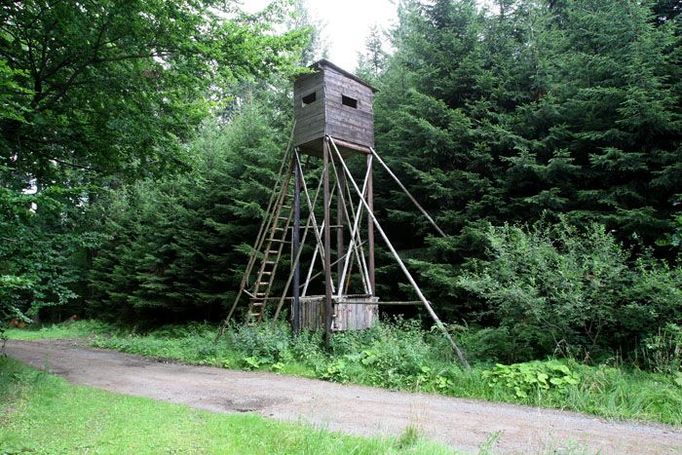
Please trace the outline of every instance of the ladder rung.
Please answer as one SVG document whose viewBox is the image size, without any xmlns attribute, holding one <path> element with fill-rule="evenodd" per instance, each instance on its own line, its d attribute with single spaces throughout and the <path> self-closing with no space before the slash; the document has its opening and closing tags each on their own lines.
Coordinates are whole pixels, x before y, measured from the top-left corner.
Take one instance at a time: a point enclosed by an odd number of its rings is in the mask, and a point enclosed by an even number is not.
<svg viewBox="0 0 682 455">
<path fill-rule="evenodd" d="M 292 242 L 280 239 L 272 238 L 274 239 L 269 239 L 270 242 L 273 242 L 286 244 L 290 244 Z"/>
<path fill-rule="evenodd" d="M 262 302 L 253 302 L 252 301 L 251 306 L 256 306 L 260 307 L 264 305 L 264 302 L 260 301 Z"/>
<path fill-rule="evenodd" d="M 276 254 L 279 252 L 276 250 L 268 250 L 268 253 L 271 254 Z"/>
<path fill-rule="evenodd" d="M 259 317 L 263 314 L 261 313 L 249 313 L 249 316 L 252 317 Z"/>
<path fill-rule="evenodd" d="M 272 275 L 272 271 L 264 271 L 263 270 L 262 275 Z"/>
<path fill-rule="evenodd" d="M 269 285 L 269 282 L 261 282 L 260 281 L 259 286 L 268 285 Z"/>
</svg>

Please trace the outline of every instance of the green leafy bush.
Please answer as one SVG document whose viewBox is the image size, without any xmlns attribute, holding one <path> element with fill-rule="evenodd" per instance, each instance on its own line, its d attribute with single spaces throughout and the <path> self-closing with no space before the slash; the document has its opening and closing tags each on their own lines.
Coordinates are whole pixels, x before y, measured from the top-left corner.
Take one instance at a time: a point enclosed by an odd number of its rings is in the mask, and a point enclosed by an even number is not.
<svg viewBox="0 0 682 455">
<path fill-rule="evenodd" d="M 519 398 L 527 398 L 531 394 L 538 395 L 548 391 L 567 392 L 568 387 L 579 384 L 581 379 L 580 375 L 570 369 L 567 365 L 555 360 L 542 362 L 538 361 L 508 365 L 497 364 L 493 369 L 485 371 L 481 374 L 490 388 L 500 386 L 513 390 L 515 395 Z"/>
<path fill-rule="evenodd" d="M 628 251 L 602 226 L 594 224 L 580 230 L 563 218 L 558 224 L 539 223 L 529 228 L 506 225 L 498 227 L 489 226 L 487 232 L 488 251 L 486 259 L 470 259 L 455 282 L 483 309 L 479 314 L 479 320 L 494 328 L 486 335 L 498 348 L 502 339 L 513 340 L 509 349 L 497 353 L 510 361 L 531 360 L 557 354 L 587 358 L 606 358 L 616 352 L 633 353 L 639 340 L 653 335 L 669 321 L 682 320 L 682 271 L 645 255 L 632 262 Z"/>
</svg>

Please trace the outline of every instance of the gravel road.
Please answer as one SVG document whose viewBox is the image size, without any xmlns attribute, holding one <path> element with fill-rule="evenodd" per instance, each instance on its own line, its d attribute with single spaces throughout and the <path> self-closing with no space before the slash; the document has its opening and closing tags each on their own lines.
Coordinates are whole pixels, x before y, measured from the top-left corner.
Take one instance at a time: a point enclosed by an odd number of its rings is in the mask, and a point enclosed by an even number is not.
<svg viewBox="0 0 682 455">
<path fill-rule="evenodd" d="M 415 426 L 428 437 L 462 451 L 473 452 L 491 436 L 497 436 L 494 453 L 565 453 L 568 448 L 581 448 L 580 453 L 623 454 L 682 454 L 682 429 L 665 426 L 614 422 L 575 413 L 422 394 L 406 393 L 353 385 L 343 385 L 320 381 L 259 372 L 246 372 L 161 362 L 118 352 L 87 348 L 74 342 L 53 340 L 32 342 L 8 341 L 5 352 L 10 356 L 64 377 L 72 383 L 86 385 L 124 394 L 148 397 L 218 412 L 251 412 L 276 419 L 309 423 L 327 429 L 362 435 L 397 435 L 410 425 Z"/>
</svg>

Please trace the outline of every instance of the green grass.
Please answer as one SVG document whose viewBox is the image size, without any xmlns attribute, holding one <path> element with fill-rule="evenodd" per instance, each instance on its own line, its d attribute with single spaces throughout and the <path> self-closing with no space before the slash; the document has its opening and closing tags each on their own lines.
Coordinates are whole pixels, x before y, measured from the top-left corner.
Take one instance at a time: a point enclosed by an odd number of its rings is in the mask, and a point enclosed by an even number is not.
<svg viewBox="0 0 682 455">
<path fill-rule="evenodd" d="M 23 340 L 60 339 L 76 339 L 85 338 L 97 335 L 116 332 L 114 326 L 103 322 L 91 320 L 85 320 L 56 324 L 52 324 L 26 329 L 8 328 L 5 332 L 5 336 L 11 339 Z"/>
<path fill-rule="evenodd" d="M 344 435 L 303 425 L 282 423 L 247 414 L 219 414 L 193 409 L 185 406 L 111 393 L 88 387 L 70 385 L 65 380 L 30 368 L 10 359 L 0 357 L 0 454 L 27 453 L 52 454 L 90 453 L 99 454 L 304 454 L 449 454 L 450 450 L 420 438 L 410 429 L 403 438 L 364 438 Z"/>
<path fill-rule="evenodd" d="M 496 368 L 490 363 L 476 363 L 469 372 L 458 367 L 442 337 L 435 333 L 426 332 L 412 323 L 382 324 L 367 331 L 336 334 L 331 354 L 323 350 L 319 334 L 306 333 L 294 340 L 286 326 L 230 327 L 218 344 L 214 343 L 216 327 L 200 324 L 167 327 L 143 333 L 113 327 L 99 322 L 79 321 L 35 330 L 9 330 L 7 336 L 19 339 L 88 337 L 93 346 L 152 357 L 170 359 L 187 363 L 237 369 L 259 370 L 402 390 L 438 393 L 447 395 L 578 411 L 614 419 L 658 422 L 682 426 L 682 389 L 680 375 L 653 373 L 630 368 L 603 365 L 589 366 L 570 360 L 520 364 L 510 370 L 516 372 L 495 382 L 490 375 Z M 577 379 L 576 384 L 542 385 L 537 379 L 538 375 L 557 363 L 567 368 Z M 561 372 L 556 379 L 561 382 Z"/>
</svg>

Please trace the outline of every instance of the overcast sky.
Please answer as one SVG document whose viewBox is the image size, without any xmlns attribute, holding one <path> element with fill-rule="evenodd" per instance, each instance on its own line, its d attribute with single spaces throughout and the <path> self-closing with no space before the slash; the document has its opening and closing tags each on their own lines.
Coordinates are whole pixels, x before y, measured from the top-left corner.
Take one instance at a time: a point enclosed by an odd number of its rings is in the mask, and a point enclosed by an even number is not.
<svg viewBox="0 0 682 455">
<path fill-rule="evenodd" d="M 358 52 L 364 51 L 366 38 L 372 26 L 376 25 L 387 31 L 397 20 L 397 6 L 394 0 L 303 0 L 307 5 L 313 21 L 322 25 L 323 42 L 328 46 L 328 59 L 334 63 L 349 71 L 353 71 L 357 64 Z M 255 12 L 264 8 L 271 0 L 242 0 L 245 10 L 249 12 Z M 491 0 L 477 0 L 479 5 L 490 5 Z"/>
<path fill-rule="evenodd" d="M 396 20 L 396 6 L 392 0 L 306 0 L 313 22 L 322 24 L 323 41 L 328 45 L 328 57 L 330 61 L 350 71 L 354 70 L 357 63 L 357 54 L 364 49 L 366 38 L 372 25 L 377 25 L 387 30 Z M 243 0 L 244 9 L 249 12 L 254 12 L 260 10 L 270 2 L 267 0 Z"/>
</svg>

